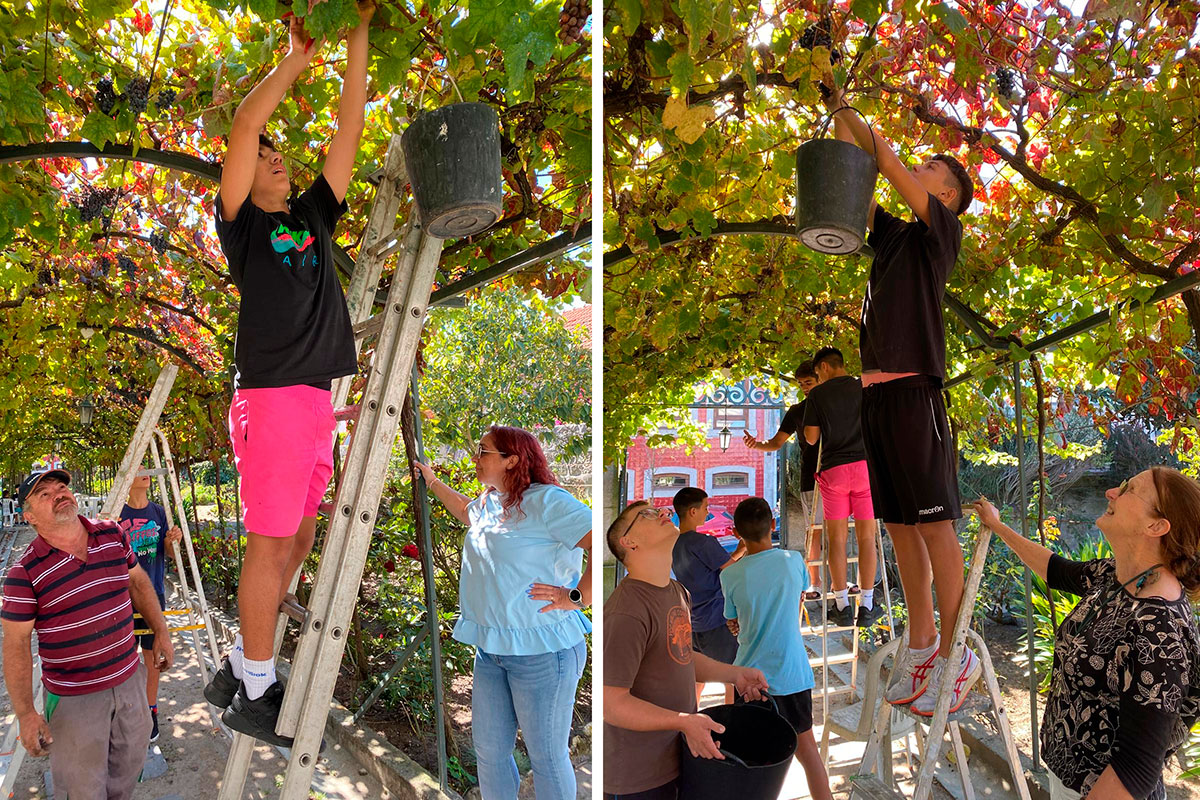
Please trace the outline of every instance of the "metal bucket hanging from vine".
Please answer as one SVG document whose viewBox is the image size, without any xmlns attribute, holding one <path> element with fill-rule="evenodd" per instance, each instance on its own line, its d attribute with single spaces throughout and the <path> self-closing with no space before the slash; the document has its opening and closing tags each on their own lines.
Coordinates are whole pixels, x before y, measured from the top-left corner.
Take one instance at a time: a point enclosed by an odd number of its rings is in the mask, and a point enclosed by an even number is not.
<svg viewBox="0 0 1200 800">
<path fill-rule="evenodd" d="M 832 113 L 815 138 L 801 144 L 796 153 L 796 179 L 797 183 L 796 222 L 798 236 L 805 245 L 823 254 L 840 255 L 856 252 L 863 246 L 869 211 L 878 172 L 876 158 L 856 145 L 836 139 L 820 139 L 832 120 Z"/>
<path fill-rule="evenodd" d="M 467 236 L 487 229 L 500 218 L 502 211 L 502 178 L 500 162 L 499 121 L 495 109 L 481 103 L 463 102 L 442 107 L 418 116 L 403 133 L 401 141 L 408 173 L 422 224 L 429 235 L 442 239 Z"/>
</svg>

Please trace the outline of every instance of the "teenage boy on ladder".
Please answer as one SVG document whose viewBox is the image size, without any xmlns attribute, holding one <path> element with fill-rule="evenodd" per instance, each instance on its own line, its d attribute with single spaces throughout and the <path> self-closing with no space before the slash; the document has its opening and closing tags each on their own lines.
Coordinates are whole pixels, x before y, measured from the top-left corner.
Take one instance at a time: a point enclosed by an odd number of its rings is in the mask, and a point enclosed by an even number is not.
<svg viewBox="0 0 1200 800">
<path fill-rule="evenodd" d="M 356 371 L 354 340 L 349 314 L 332 255 L 334 226 L 347 207 L 345 201 L 363 128 L 367 86 L 368 26 L 375 9 L 374 0 L 362 0 L 358 8 L 360 24 L 347 34 L 347 64 L 337 117 L 337 131 L 329 146 L 322 172 L 305 192 L 289 204 L 290 180 L 282 158 L 262 130 L 289 89 L 305 70 L 319 45 L 306 37 L 301 21 L 292 16 L 289 53 L 241 102 L 234 117 L 214 211 L 219 239 L 241 297 L 235 356 L 237 371 L 229 421 L 247 536 L 246 552 L 238 589 L 240 630 L 231 653 L 204 691 L 206 699 L 225 710 L 221 719 L 232 729 L 271 744 L 290 747 L 294 741 L 275 732 L 284 693 L 274 668 L 274 632 L 281 602 L 291 580 L 313 546 L 317 510 L 331 478 L 334 421 L 331 399 L 331 380 Z"/>
<path fill-rule="evenodd" d="M 942 153 L 908 170 L 890 146 L 851 110 L 839 88 L 826 92 L 826 103 L 833 116 L 836 136 L 874 154 L 880 172 L 910 208 L 915 219 L 903 221 L 872 202 L 867 218 L 874 255 L 860 322 L 860 352 L 863 372 L 862 426 L 873 506 L 892 538 L 908 610 L 909 646 L 899 654 L 885 696 L 892 704 L 912 704 L 912 711 L 930 717 L 944 679 L 953 682 L 952 710 L 959 708 L 980 672 L 979 657 L 967 646 L 960 664 L 947 667 L 952 637 L 941 637 L 934 618 L 931 579 L 937 586 L 940 618 L 949 631 L 956 621 L 964 590 L 964 559 L 953 523 L 961 516 L 956 460 L 942 394 L 945 371 L 945 340 L 942 305 L 945 286 L 961 247 L 963 229 L 958 217 L 969 207 L 973 193 L 972 180 L 958 160 Z M 824 84 L 836 85 L 828 74 Z"/>
</svg>

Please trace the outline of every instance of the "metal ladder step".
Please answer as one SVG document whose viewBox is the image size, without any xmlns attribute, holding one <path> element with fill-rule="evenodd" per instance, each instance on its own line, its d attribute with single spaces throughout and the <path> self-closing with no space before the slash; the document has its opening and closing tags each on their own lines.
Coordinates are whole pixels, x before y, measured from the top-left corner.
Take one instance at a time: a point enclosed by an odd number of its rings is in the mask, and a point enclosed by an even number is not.
<svg viewBox="0 0 1200 800">
<path fill-rule="evenodd" d="M 377 335 L 382 328 L 384 319 L 384 315 L 380 314 L 376 314 L 352 326 L 353 333 L 356 339 L 363 339 Z"/>
<path fill-rule="evenodd" d="M 333 416 L 336 421 L 356 421 L 360 413 L 360 406 L 357 404 L 351 404 L 334 409 Z"/>
<path fill-rule="evenodd" d="M 299 603 L 298 599 L 295 594 L 289 593 L 285 595 L 280 605 L 279 611 L 294 621 L 301 625 L 302 631 L 307 628 L 311 615 L 310 611 Z"/>
</svg>

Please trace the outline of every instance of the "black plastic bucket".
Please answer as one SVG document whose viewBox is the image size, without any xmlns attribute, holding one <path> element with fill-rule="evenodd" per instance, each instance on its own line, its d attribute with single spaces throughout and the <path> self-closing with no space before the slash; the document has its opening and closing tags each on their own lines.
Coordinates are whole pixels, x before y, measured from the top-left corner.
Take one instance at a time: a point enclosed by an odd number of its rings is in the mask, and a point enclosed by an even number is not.
<svg viewBox="0 0 1200 800">
<path fill-rule="evenodd" d="M 771 707 L 757 704 L 718 705 L 702 711 L 724 726 L 724 733 L 713 735 L 725 756 L 725 760 L 697 758 L 691 755 L 684 743 L 681 762 L 679 797 L 683 800 L 775 800 L 779 797 L 797 746 L 797 736 L 790 724 Z"/>
<path fill-rule="evenodd" d="M 835 139 L 813 139 L 801 145 L 796 152 L 797 175 L 797 197 L 796 220 L 798 235 L 804 244 L 821 253 L 837 255 L 855 252 L 863 245 L 868 213 L 875 188 L 877 169 L 875 161 L 871 154 L 852 144 Z"/>
<path fill-rule="evenodd" d="M 484 104 L 465 102 L 442 107 L 418 116 L 402 134 L 402 144 L 408 172 L 422 224 L 428 234 L 438 238 L 462 237 L 485 230 L 501 218 L 501 176 L 498 116 L 494 109 Z"/>
</svg>

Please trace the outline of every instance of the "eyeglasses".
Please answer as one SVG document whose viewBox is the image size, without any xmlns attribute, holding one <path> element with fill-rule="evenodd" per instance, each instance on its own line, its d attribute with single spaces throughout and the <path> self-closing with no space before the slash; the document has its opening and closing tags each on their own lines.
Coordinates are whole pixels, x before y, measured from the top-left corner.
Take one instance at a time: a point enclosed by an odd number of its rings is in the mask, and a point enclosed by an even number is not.
<svg viewBox="0 0 1200 800">
<path fill-rule="evenodd" d="M 501 455 L 507 457 L 509 454 L 497 450 L 485 449 L 481 443 L 476 449 L 474 455 L 476 459 L 481 459 L 485 453 L 492 453 Z"/>
<path fill-rule="evenodd" d="M 639 519 L 655 519 L 659 517 L 659 510 L 652 508 L 645 508 L 636 513 L 632 518 L 624 533 L 618 538 L 622 538 L 627 535 Z"/>
<path fill-rule="evenodd" d="M 1130 479 L 1126 479 L 1119 485 L 1118 490 L 1119 496 L 1128 493 L 1132 494 L 1146 504 L 1157 516 L 1162 516 L 1162 513 L 1155 504 L 1135 492 L 1131 492 L 1129 485 Z"/>
</svg>

